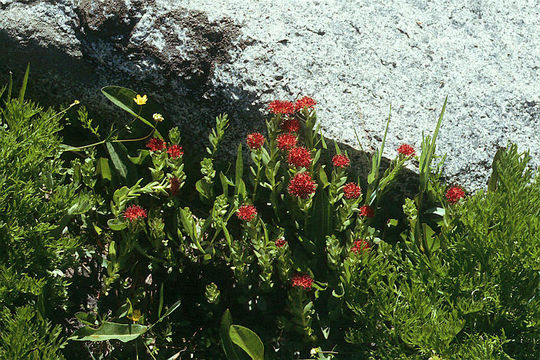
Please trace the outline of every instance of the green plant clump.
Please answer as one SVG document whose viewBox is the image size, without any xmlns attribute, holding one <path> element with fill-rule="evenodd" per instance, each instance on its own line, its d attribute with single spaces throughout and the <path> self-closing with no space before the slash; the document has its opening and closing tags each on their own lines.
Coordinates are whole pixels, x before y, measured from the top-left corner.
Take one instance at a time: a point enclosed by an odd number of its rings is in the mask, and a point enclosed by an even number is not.
<svg viewBox="0 0 540 360">
<path fill-rule="evenodd" d="M 276 100 L 270 104 L 265 133 L 251 132 L 237 148 L 234 164 L 219 161 L 229 118 L 219 115 L 200 163 L 189 162 L 192 149 L 184 149 L 180 132 L 158 113 L 159 105 L 129 89 L 113 86 L 102 89 L 104 95 L 133 119 L 127 125 L 104 134 L 82 107 L 74 114 L 75 103 L 58 113 L 24 100 L 25 79 L 19 98 L 12 98 L 10 84 L 0 114 L 0 304 L 4 308 L 0 314 L 0 358 L 163 359 L 307 359 L 536 359 L 539 353 L 540 190 L 539 175 L 527 167 L 530 158 L 511 145 L 496 154 L 488 190 L 468 195 L 460 186 L 448 186 L 440 180 L 444 158 L 436 157 L 436 141 L 446 106 L 446 100 L 432 136 L 424 136 L 419 154 L 409 145 L 399 146 L 396 158 L 383 168 L 382 161 L 388 125 L 380 149 L 371 157 L 366 179 L 352 174 L 350 156 L 335 143 L 330 147 L 318 128 L 315 101 L 307 96 L 294 102 Z M 416 194 L 396 206 L 395 187 L 405 163 L 418 161 L 419 175 Z M 64 115 L 76 116 L 79 124 L 97 140 L 93 143 L 63 145 L 58 135 Z"/>
</svg>

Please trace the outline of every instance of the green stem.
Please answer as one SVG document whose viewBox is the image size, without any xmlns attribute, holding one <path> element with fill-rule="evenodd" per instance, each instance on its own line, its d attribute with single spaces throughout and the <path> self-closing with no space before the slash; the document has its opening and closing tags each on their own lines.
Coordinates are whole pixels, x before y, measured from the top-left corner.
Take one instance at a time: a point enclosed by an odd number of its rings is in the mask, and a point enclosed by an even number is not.
<svg viewBox="0 0 540 360">
<path fill-rule="evenodd" d="M 257 153 L 256 157 L 257 161 L 257 170 L 254 187 L 252 197 L 252 202 L 254 202 L 255 201 L 257 189 L 260 181 L 260 173 L 262 168 L 261 163 L 262 158 L 262 154 L 261 150 L 258 150 Z"/>
</svg>

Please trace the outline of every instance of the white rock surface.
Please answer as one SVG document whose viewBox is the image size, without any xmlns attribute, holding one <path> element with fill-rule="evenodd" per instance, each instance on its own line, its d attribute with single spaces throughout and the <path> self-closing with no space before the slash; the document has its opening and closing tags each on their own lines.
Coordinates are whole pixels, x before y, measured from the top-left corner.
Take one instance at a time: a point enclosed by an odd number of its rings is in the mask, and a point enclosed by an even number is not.
<svg viewBox="0 0 540 360">
<path fill-rule="evenodd" d="M 243 89 L 254 93 L 265 103 L 276 98 L 293 99 L 299 94 L 312 95 L 319 103 L 319 116 L 325 135 L 357 147 L 353 129 L 358 129 L 364 149 L 373 149 L 379 145 L 391 103 L 392 113 L 386 156 L 394 157 L 396 147 L 405 142 L 419 148 L 423 132 L 432 132 L 446 95 L 448 103 L 438 142 L 438 153 L 448 155 L 445 170 L 451 181 L 473 189 L 485 186 L 492 159 L 498 147 L 506 145 L 508 141 L 516 142 L 522 150 L 530 149 L 537 167 L 540 153 L 540 88 L 539 77 L 540 49 L 540 4 L 537 0 L 505 1 L 442 1 L 408 0 L 366 1 L 339 0 L 317 1 L 291 0 L 184 0 L 183 7 L 205 11 L 211 20 L 228 17 L 241 24 L 243 37 L 254 40 L 249 47 L 234 54 L 234 62 L 219 65 L 214 77 L 215 86 L 243 84 Z"/>
<path fill-rule="evenodd" d="M 99 102 L 99 87 L 112 83 L 145 89 L 165 106 L 171 118 L 179 119 L 193 128 L 193 139 L 202 139 L 217 112 L 227 111 L 235 116 L 234 130 L 240 138 L 253 127 L 254 118 L 266 114 L 265 107 L 273 99 L 293 99 L 308 94 L 318 101 L 318 114 L 325 136 L 358 148 L 353 129 L 358 131 L 363 149 L 370 152 L 380 145 L 390 105 L 393 112 L 384 156 L 393 158 L 399 144 L 409 143 L 419 150 L 423 132 L 432 133 L 444 100 L 448 95 L 448 106 L 438 141 L 438 155 L 447 154 L 446 174 L 451 182 L 474 190 L 485 186 L 494 152 L 512 140 L 523 150 L 530 149 L 535 167 L 540 164 L 540 89 L 539 76 L 540 50 L 540 3 L 536 0 L 440 0 L 396 0 L 376 1 L 334 0 L 319 1 L 297 0 L 98 0 L 16 1 L 0 0 L 0 47 L 5 46 L 8 52 L 0 52 L 0 71 L 18 63 L 17 57 L 24 57 L 44 67 L 34 72 L 33 79 L 44 73 L 42 89 L 50 78 L 51 96 L 87 99 L 89 104 Z M 78 76 L 84 67 L 86 76 Z"/>
</svg>

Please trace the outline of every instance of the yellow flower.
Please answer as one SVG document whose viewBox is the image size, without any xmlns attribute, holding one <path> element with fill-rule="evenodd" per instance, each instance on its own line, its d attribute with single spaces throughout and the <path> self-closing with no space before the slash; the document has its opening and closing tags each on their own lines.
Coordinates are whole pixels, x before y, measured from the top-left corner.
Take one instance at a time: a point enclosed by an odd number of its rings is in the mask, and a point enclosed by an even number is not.
<svg viewBox="0 0 540 360">
<path fill-rule="evenodd" d="M 162 115 L 158 113 L 154 113 L 153 116 L 154 121 L 159 122 L 163 121 L 164 119 Z"/>
<path fill-rule="evenodd" d="M 141 316 L 141 314 L 140 310 L 136 309 L 135 309 L 130 317 L 128 314 L 127 318 L 137 323 Z"/>
<path fill-rule="evenodd" d="M 80 103 L 80 101 L 78 100 L 74 100 L 73 104 L 76 105 Z"/>
<path fill-rule="evenodd" d="M 146 104 L 147 100 L 148 100 L 147 95 L 142 96 L 138 94 L 137 94 L 135 98 L 133 99 L 136 103 L 138 105 L 142 105 Z"/>
<path fill-rule="evenodd" d="M 313 357 L 317 355 L 317 354 L 321 352 L 321 348 L 319 347 L 317 348 L 312 348 L 310 352 L 310 355 Z"/>
</svg>

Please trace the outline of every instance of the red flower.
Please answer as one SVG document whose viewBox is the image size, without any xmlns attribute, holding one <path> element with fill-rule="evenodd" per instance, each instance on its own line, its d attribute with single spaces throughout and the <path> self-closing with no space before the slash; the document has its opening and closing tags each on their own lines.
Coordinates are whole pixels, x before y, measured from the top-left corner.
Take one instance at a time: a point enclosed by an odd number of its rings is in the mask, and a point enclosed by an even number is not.
<svg viewBox="0 0 540 360">
<path fill-rule="evenodd" d="M 295 287 L 302 287 L 307 290 L 311 289 L 313 282 L 313 280 L 309 275 L 305 274 L 304 275 L 300 274 L 297 274 L 292 277 L 292 286 Z"/>
<path fill-rule="evenodd" d="M 174 177 L 173 177 L 169 179 L 170 187 L 170 194 L 173 196 L 177 195 L 179 191 L 180 187 L 180 181 L 178 178 Z"/>
<path fill-rule="evenodd" d="M 307 198 L 311 194 L 315 192 L 316 188 L 316 184 L 308 173 L 297 173 L 291 180 L 288 187 L 288 191 L 291 195 L 299 197 L 303 199 Z"/>
<path fill-rule="evenodd" d="M 310 151 L 303 147 L 296 147 L 289 151 L 287 160 L 289 165 L 297 167 L 303 167 L 308 168 L 310 165 L 312 160 Z"/>
<path fill-rule="evenodd" d="M 345 185 L 343 189 L 344 195 L 346 199 L 356 199 L 360 197 L 361 195 L 361 189 L 357 184 L 350 182 Z"/>
<path fill-rule="evenodd" d="M 141 218 L 146 218 L 147 216 L 146 210 L 145 210 L 141 207 L 137 205 L 132 205 L 126 209 L 124 213 L 124 218 L 125 218 L 132 222 Z"/>
<path fill-rule="evenodd" d="M 250 149 L 260 149 L 264 143 L 265 139 L 263 135 L 257 132 L 247 135 L 247 144 Z"/>
<path fill-rule="evenodd" d="M 158 138 L 153 138 L 145 145 L 152 151 L 160 151 L 165 149 L 166 148 L 166 144 L 162 139 Z"/>
<path fill-rule="evenodd" d="M 445 195 L 448 201 L 448 202 L 453 204 L 459 201 L 459 199 L 464 198 L 465 194 L 462 188 L 456 186 L 449 188 Z"/>
<path fill-rule="evenodd" d="M 170 157 L 174 159 L 179 157 L 183 155 L 184 154 L 183 149 L 181 146 L 177 145 L 173 145 L 168 148 L 167 152 L 170 156 Z"/>
<path fill-rule="evenodd" d="M 251 221 L 257 215 L 257 211 L 255 207 L 252 205 L 243 205 L 237 210 L 236 214 L 239 219 L 246 221 Z"/>
<path fill-rule="evenodd" d="M 415 152 L 414 148 L 410 145 L 406 144 L 402 144 L 397 148 L 397 152 L 402 155 L 410 157 L 414 157 L 416 155 Z"/>
<path fill-rule="evenodd" d="M 280 126 L 283 131 L 291 133 L 294 132 L 298 132 L 300 129 L 300 123 L 298 119 L 293 118 L 291 119 L 284 119 Z"/>
<path fill-rule="evenodd" d="M 280 238 L 275 241 L 276 248 L 277 247 L 284 247 L 287 243 L 287 242 L 284 238 Z"/>
<path fill-rule="evenodd" d="M 295 110 L 300 110 L 304 109 L 304 107 L 312 108 L 316 105 L 316 101 L 310 97 L 306 96 L 304 96 L 304 97 L 296 101 L 295 106 Z"/>
<path fill-rule="evenodd" d="M 344 155 L 335 155 L 332 159 L 333 164 L 335 167 L 339 167 L 344 168 L 349 166 L 350 165 L 350 161 L 349 158 Z"/>
<path fill-rule="evenodd" d="M 294 106 L 292 102 L 288 101 L 275 100 L 270 103 L 268 107 L 270 111 L 274 114 L 290 114 L 294 112 Z"/>
<path fill-rule="evenodd" d="M 374 209 L 367 205 L 364 205 L 359 208 L 359 216 L 363 217 L 372 218 L 374 217 Z"/>
<path fill-rule="evenodd" d="M 280 150 L 284 151 L 288 151 L 296 146 L 297 140 L 296 136 L 295 136 L 291 134 L 282 134 L 277 137 L 277 145 Z"/>
<path fill-rule="evenodd" d="M 367 251 L 370 249 L 370 246 L 368 242 L 362 239 L 360 239 L 355 241 L 352 248 L 351 249 L 352 252 L 356 253 L 356 254 L 360 252 Z"/>
</svg>

